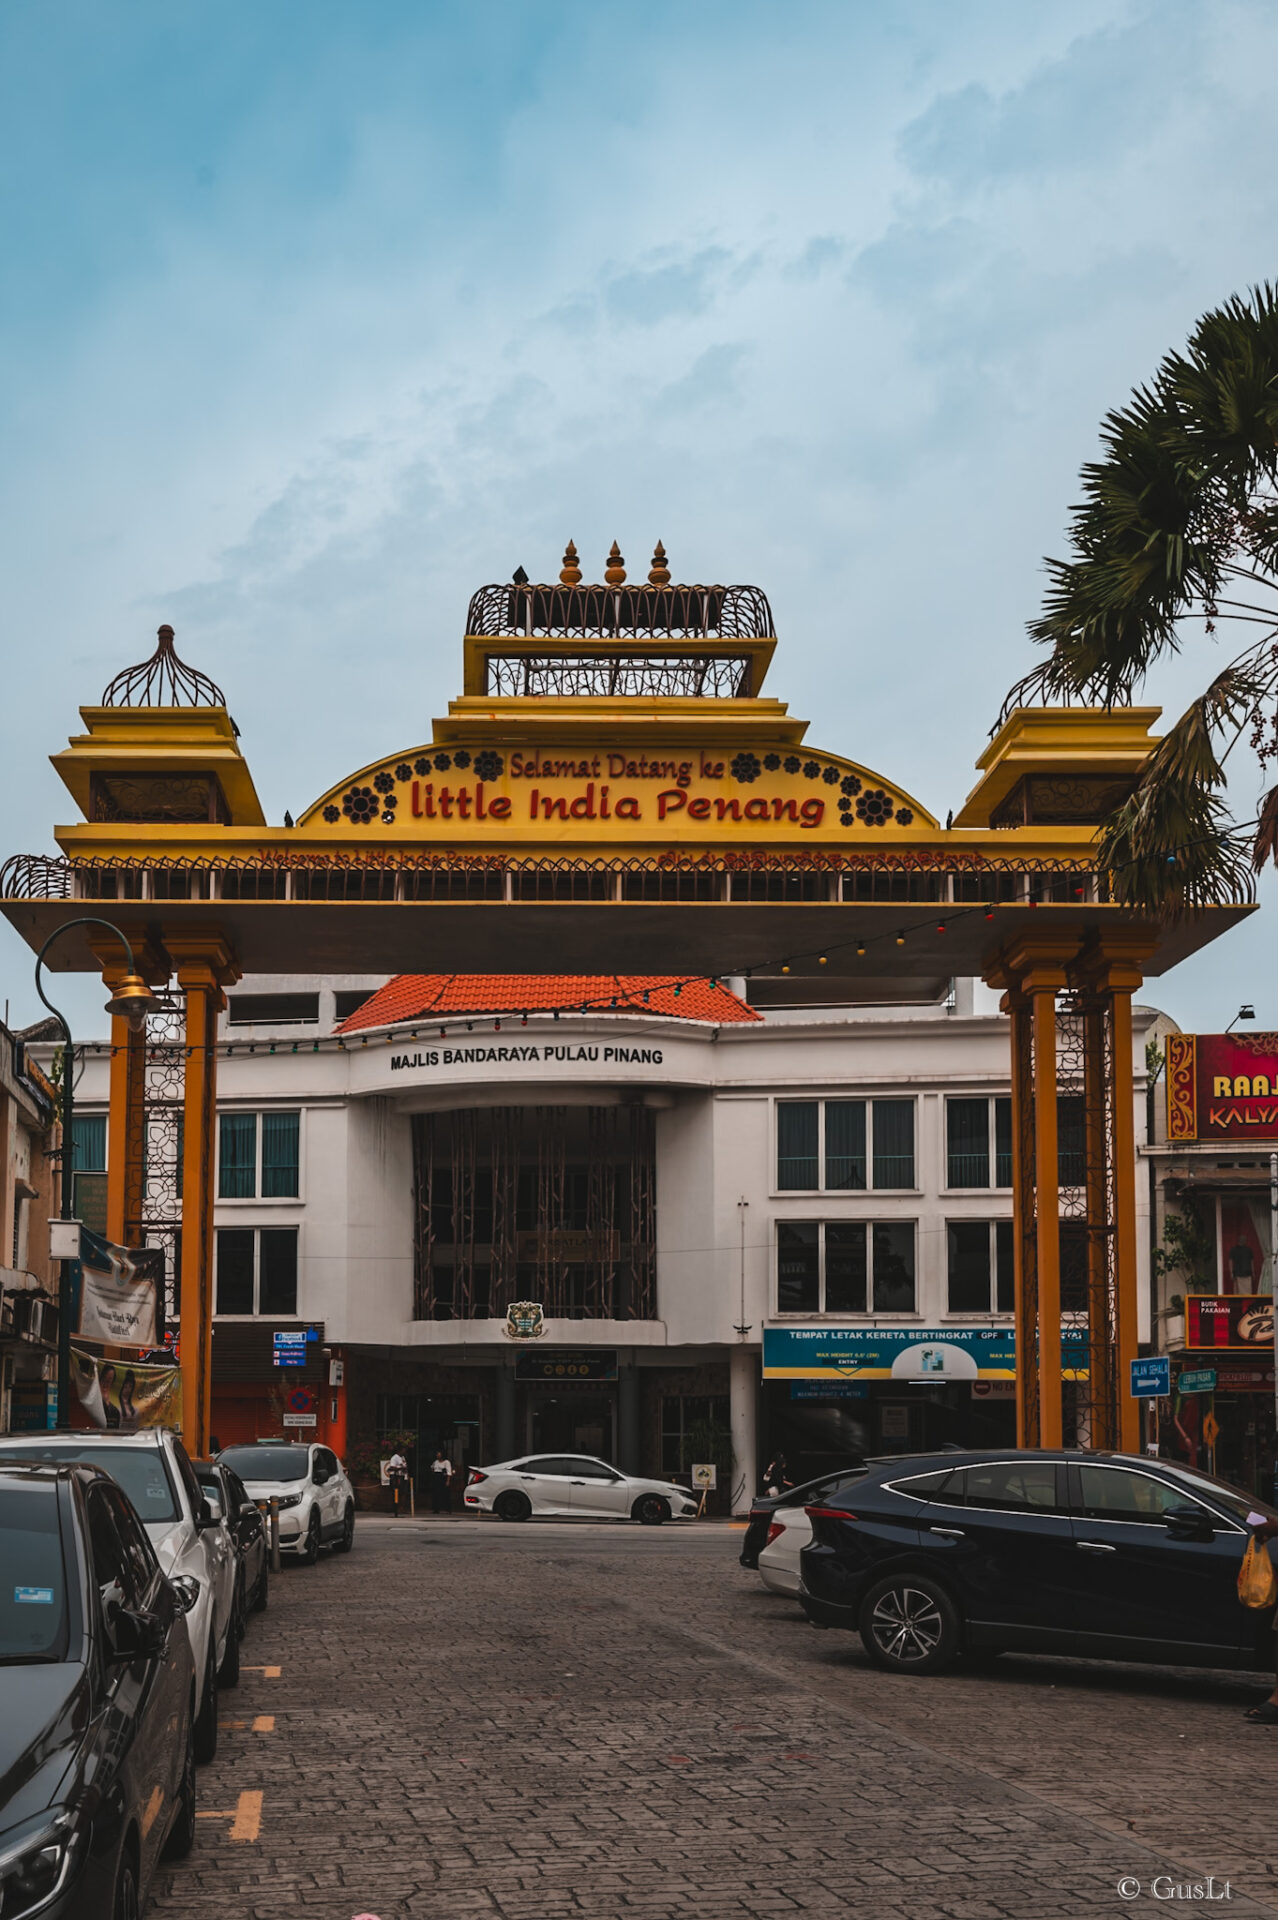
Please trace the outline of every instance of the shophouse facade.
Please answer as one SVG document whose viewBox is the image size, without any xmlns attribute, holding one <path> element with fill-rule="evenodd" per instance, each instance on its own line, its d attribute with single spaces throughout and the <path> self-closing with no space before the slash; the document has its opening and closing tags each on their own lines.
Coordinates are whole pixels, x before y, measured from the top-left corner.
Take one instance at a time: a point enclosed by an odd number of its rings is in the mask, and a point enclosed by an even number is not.
<svg viewBox="0 0 1278 1920">
<path fill-rule="evenodd" d="M 747 980 L 478 975 L 247 979 L 232 990 L 220 1025 L 213 1428 L 223 1444 L 292 1426 L 360 1457 L 390 1434 L 411 1433 L 419 1460 L 443 1444 L 460 1466 L 529 1450 L 594 1452 L 637 1472 L 675 1474 L 730 1440 L 733 1505 L 749 1497 L 762 1464 L 782 1447 L 795 1478 L 860 1453 L 1015 1439 L 1010 1096 L 1006 1023 L 993 992 L 967 979 L 918 1004 L 818 1006 L 751 1005 Z M 78 1101 L 86 1120 L 105 1108 L 109 1052 L 88 1050 Z M 1143 1041 L 1156 1015 L 1138 1008 L 1130 1096 L 1144 1137 Z M 311 1330 L 301 1367 L 276 1366 L 276 1335 Z M 1069 1100 L 1062 1102 L 1062 1183 L 1070 1184 Z M 1066 1327 L 1086 1311 L 1065 1292 Z"/>
<path fill-rule="evenodd" d="M 0 1242 L 0 1432 L 43 1428 L 55 1424 L 58 1279 L 49 1255 L 49 1219 L 58 1209 L 58 1163 L 54 1089 L 35 1059 L 27 1038 L 0 1024 Z"/>
</svg>

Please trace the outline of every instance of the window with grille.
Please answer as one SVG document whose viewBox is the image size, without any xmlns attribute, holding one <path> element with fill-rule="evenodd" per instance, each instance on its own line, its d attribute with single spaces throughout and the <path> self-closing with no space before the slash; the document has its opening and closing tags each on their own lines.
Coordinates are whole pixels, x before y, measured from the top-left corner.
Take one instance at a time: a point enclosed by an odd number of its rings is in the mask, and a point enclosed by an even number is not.
<svg viewBox="0 0 1278 1920">
<path fill-rule="evenodd" d="M 777 1105 L 777 1190 L 786 1191 L 856 1192 L 868 1189 L 909 1190 L 915 1186 L 915 1103 L 913 1099 L 779 1101 Z"/>
</svg>

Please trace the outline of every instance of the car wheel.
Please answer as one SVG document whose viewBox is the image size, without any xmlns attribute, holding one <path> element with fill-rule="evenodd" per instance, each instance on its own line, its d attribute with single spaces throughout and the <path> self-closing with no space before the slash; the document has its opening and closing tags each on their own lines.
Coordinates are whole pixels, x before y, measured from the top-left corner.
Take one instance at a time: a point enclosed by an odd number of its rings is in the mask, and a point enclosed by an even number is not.
<svg viewBox="0 0 1278 1920">
<path fill-rule="evenodd" d="M 269 1563 L 264 1555 L 261 1573 L 254 1591 L 254 1596 L 251 1604 L 254 1612 L 264 1611 L 268 1603 L 269 1581 Z"/>
<path fill-rule="evenodd" d="M 111 1912 L 112 1920 L 139 1920 L 140 1909 L 137 1865 L 127 1842 L 117 1874 Z"/>
<path fill-rule="evenodd" d="M 312 1510 L 308 1526 L 305 1547 L 302 1556 L 305 1565 L 314 1566 L 318 1560 L 320 1548 L 320 1525 L 317 1511 Z"/>
<path fill-rule="evenodd" d="M 531 1516 L 531 1504 L 527 1496 L 517 1491 L 511 1490 L 502 1494 L 494 1504 L 494 1511 L 501 1520 L 513 1522 L 525 1521 Z"/>
<path fill-rule="evenodd" d="M 237 1602 L 228 1629 L 225 1651 L 218 1673 L 218 1686 L 230 1690 L 238 1685 L 240 1677 L 240 1610 Z"/>
<path fill-rule="evenodd" d="M 194 1729 L 195 1753 L 197 1763 L 208 1764 L 216 1756 L 218 1740 L 217 1694 L 213 1650 L 211 1646 L 206 1664 L 203 1694 Z"/>
<path fill-rule="evenodd" d="M 958 1614 L 946 1591 L 927 1577 L 901 1574 L 882 1579 L 867 1592 L 860 1611 L 859 1630 L 867 1653 L 877 1666 L 900 1673 L 938 1673 L 950 1667 L 959 1653 L 960 1627 Z"/>
<path fill-rule="evenodd" d="M 164 1845 L 162 1858 L 179 1859 L 187 1857 L 193 1848 L 196 1830 L 196 1789 L 194 1723 L 194 1702 L 192 1702 L 175 1815 Z"/>
<path fill-rule="evenodd" d="M 355 1526 L 355 1513 L 353 1504 L 348 1503 L 345 1510 L 342 1535 L 334 1544 L 335 1551 L 348 1553 L 353 1549 Z"/>
<path fill-rule="evenodd" d="M 662 1524 L 670 1518 L 670 1508 L 668 1502 L 660 1496 L 650 1494 L 639 1497 L 632 1511 L 632 1517 L 644 1525 L 654 1526 Z"/>
</svg>

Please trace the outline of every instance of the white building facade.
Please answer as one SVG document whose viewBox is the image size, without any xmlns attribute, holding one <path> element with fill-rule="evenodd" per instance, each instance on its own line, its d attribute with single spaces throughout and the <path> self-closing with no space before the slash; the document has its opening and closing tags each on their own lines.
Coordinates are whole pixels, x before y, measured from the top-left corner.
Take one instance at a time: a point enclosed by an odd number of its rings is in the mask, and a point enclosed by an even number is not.
<svg viewBox="0 0 1278 1920">
<path fill-rule="evenodd" d="M 796 1481 L 854 1455 L 975 1441 L 1015 1444 L 1009 1035 L 994 994 L 966 980 L 931 1006 L 750 1009 L 717 986 L 722 1019 L 651 1010 L 633 991 L 580 1012 L 571 980 L 557 980 L 541 1012 L 470 978 L 471 1010 L 353 1026 L 381 981 L 272 977 L 235 987 L 220 1031 L 214 1429 L 222 1443 L 310 1425 L 360 1465 L 392 1435 L 409 1435 L 421 1466 L 442 1445 L 460 1466 L 530 1450 L 597 1453 L 634 1472 L 684 1474 L 694 1459 L 718 1458 L 737 1511 L 778 1448 Z M 105 1110 L 108 1059 L 88 1049 L 77 1104 L 83 1115 Z M 1144 1038 L 1156 1015 L 1137 1009 L 1131 1092 L 1139 1140 L 1145 1136 Z M 277 1367 L 275 1334 L 312 1329 L 302 1368 Z M 540 1333 L 517 1338 L 515 1302 L 540 1308 Z M 1142 1259 L 1148 1244 L 1147 1195 L 1138 1192 Z M 1147 1270 L 1140 1286 L 1142 1340 L 1149 1339 Z M 1062 1116 L 1062 1183 L 1068 1187 L 1069 1121 Z"/>
</svg>

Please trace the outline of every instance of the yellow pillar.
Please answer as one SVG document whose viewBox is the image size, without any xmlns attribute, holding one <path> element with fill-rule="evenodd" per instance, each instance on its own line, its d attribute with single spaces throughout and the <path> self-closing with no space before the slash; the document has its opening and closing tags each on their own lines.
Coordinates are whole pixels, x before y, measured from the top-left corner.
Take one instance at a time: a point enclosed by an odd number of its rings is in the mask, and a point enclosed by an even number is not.
<svg viewBox="0 0 1278 1920">
<path fill-rule="evenodd" d="M 1017 1415 L 1017 1445 L 1026 1448 L 1039 1446 L 1038 1298 L 1032 1163 L 1027 1159 L 1026 1144 L 1033 1136 L 1033 1096 L 1032 1037 L 1029 1000 L 1015 988 L 1004 995 L 1003 1010 L 1008 1013 L 1011 1026 L 1011 1097 L 1015 1334 Z"/>
<path fill-rule="evenodd" d="M 1061 969 L 1036 966 L 1024 975 L 1024 986 L 1031 1005 L 1033 1059 L 1034 1161 L 1038 1330 L 1039 1446 L 1059 1449 L 1063 1437 L 1061 1355 L 1056 1021 L 1056 993 L 1065 983 Z"/>
<path fill-rule="evenodd" d="M 214 1271 L 213 1225 L 216 1103 L 216 1051 L 217 1017 L 225 1004 L 223 985 L 239 976 L 228 949 L 218 933 L 166 934 L 164 943 L 173 961 L 186 1006 L 185 1034 L 180 1343 L 183 1403 L 183 1439 L 193 1457 L 207 1454 L 211 1419 L 211 1359 Z"/>
<path fill-rule="evenodd" d="M 1130 1394 L 1130 1363 L 1138 1354 L 1138 1291 L 1132 997 L 1142 982 L 1142 970 L 1128 959 L 1109 964 L 1106 983 L 1112 998 L 1113 1109 L 1115 1210 L 1115 1273 L 1117 1297 L 1117 1383 L 1119 1399 L 1119 1445 L 1124 1452 L 1140 1452 L 1140 1403 Z"/>
<path fill-rule="evenodd" d="M 112 1016 L 109 1082 L 106 1233 L 109 1240 L 126 1247 L 142 1244 L 142 1215 L 145 1162 L 145 1033 L 132 1031 L 123 1016 Z M 111 993 L 125 979 L 127 968 L 119 940 L 97 933 L 89 943 L 101 967 L 104 987 Z M 169 969 L 147 940 L 133 942 L 135 966 L 152 987 L 168 983 Z"/>
<path fill-rule="evenodd" d="M 1088 1299 L 1088 1394 L 1091 1410 L 1089 1445 L 1096 1450 L 1111 1450 L 1120 1444 L 1116 1395 L 1114 1305 L 1111 1290 L 1114 1280 L 1114 1261 L 1110 1242 L 1114 1223 L 1110 1217 L 1113 1184 L 1107 1122 L 1107 1083 L 1105 1033 L 1105 1001 L 1089 980 L 1083 992 L 1083 1054 Z"/>
</svg>

